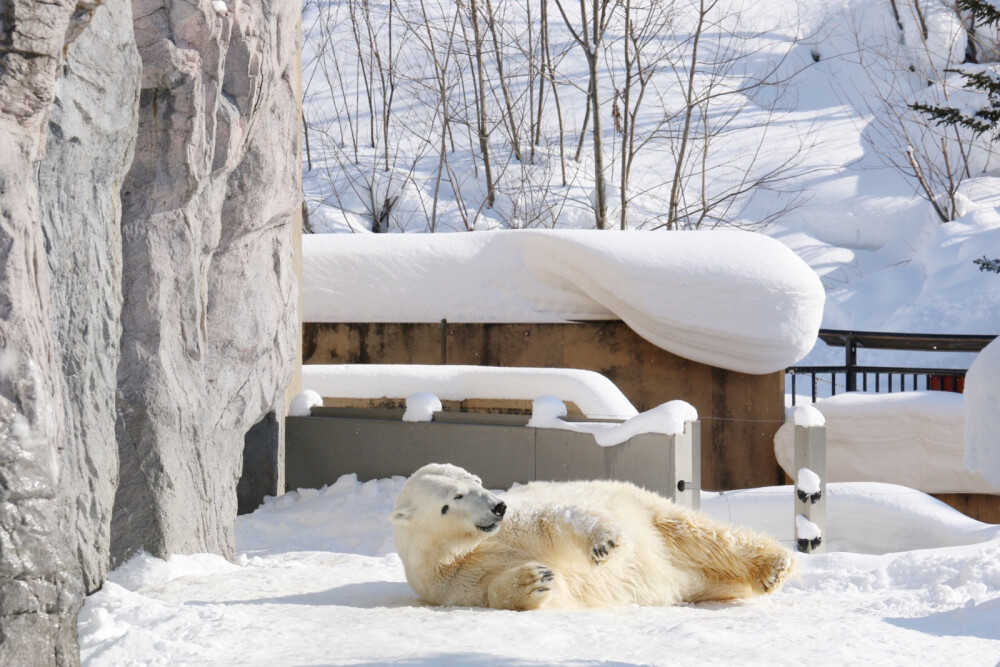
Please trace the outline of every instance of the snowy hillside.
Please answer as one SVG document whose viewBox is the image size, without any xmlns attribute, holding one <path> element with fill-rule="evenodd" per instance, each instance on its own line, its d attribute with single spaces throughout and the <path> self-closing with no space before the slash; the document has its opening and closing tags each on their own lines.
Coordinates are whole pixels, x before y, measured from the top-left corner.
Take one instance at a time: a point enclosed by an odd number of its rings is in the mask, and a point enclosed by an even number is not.
<svg viewBox="0 0 1000 667">
<path fill-rule="evenodd" d="M 859 330 L 985 333 L 1000 331 L 1000 279 L 976 269 L 973 258 L 1000 256 L 1000 223 L 996 149 L 986 141 L 929 125 L 908 103 L 944 99 L 975 102 L 945 70 L 964 59 L 968 44 L 966 29 L 947 2 L 785 0 L 746 10 L 738 3 L 679 3 L 613 3 L 596 54 L 607 228 L 641 229 L 738 227 L 761 230 L 785 243 L 817 271 L 828 291 L 823 326 Z M 451 231 L 533 227 L 586 230 L 598 226 L 594 134 L 586 97 L 590 78 L 577 3 L 567 3 L 565 20 L 556 2 L 457 4 L 435 0 L 356 4 L 313 0 L 305 6 L 305 114 L 310 142 L 305 178 L 310 225 L 318 232 Z M 981 28 L 975 48 L 979 58 L 993 58 L 995 44 Z M 819 351 L 806 362 L 839 361 L 839 354 Z M 479 7 L 475 27 L 468 8 Z M 948 363 L 968 365 L 968 356 Z"/>
</svg>

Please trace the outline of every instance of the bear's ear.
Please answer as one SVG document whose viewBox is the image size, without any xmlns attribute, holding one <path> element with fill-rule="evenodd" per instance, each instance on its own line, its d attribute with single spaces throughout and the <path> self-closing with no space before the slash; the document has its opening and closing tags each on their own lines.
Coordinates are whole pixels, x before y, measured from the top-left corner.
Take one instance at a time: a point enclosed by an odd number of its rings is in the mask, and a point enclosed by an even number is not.
<svg viewBox="0 0 1000 667">
<path fill-rule="evenodd" d="M 395 507 L 388 517 L 393 524 L 404 524 L 408 522 L 412 519 L 416 509 L 411 505 L 403 505 Z"/>
</svg>

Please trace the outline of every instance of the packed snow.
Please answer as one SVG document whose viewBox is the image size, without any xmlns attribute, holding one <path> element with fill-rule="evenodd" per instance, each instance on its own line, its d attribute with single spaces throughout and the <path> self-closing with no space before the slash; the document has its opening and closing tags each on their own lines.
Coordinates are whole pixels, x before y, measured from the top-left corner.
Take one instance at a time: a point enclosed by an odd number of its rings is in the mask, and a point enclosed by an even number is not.
<svg viewBox="0 0 1000 667">
<path fill-rule="evenodd" d="M 1000 488 L 992 485 L 980 473 L 969 470 L 964 463 L 963 433 L 965 418 L 962 394 L 938 391 L 908 391 L 885 394 L 850 392 L 819 400 L 812 406 L 824 416 L 826 427 L 826 462 L 827 480 L 833 482 L 856 481 L 875 481 L 896 483 L 930 493 L 999 493 Z M 786 422 L 775 435 L 775 453 L 780 466 L 791 476 L 794 472 L 794 426 Z"/>
<path fill-rule="evenodd" d="M 407 587 L 387 518 L 403 478 L 359 482 L 350 475 L 323 489 L 305 489 L 267 500 L 255 513 L 237 519 L 237 563 L 215 556 L 173 556 L 166 562 L 140 554 L 113 573 L 103 589 L 87 598 L 79 624 L 83 663 L 91 667 L 131 664 L 364 665 L 397 663 L 415 665 L 626 665 L 839 664 L 995 666 L 1000 650 L 1000 527 L 975 522 L 928 496 L 902 487 L 879 484 L 831 484 L 829 490 L 826 554 L 797 556 L 802 576 L 771 597 L 740 604 L 695 604 L 664 608 L 629 607 L 609 610 L 520 612 L 427 606 Z M 791 487 L 702 494 L 702 509 L 715 517 L 767 531 L 791 547 L 794 539 Z"/>
<path fill-rule="evenodd" d="M 638 411 L 612 382 L 597 372 L 575 369 L 558 369 L 494 367 L 451 365 L 446 366 L 382 364 L 372 365 L 343 364 L 339 365 L 305 365 L 302 370 L 304 387 L 326 397 L 370 399 L 389 398 L 403 398 L 427 391 L 442 400 L 459 401 L 470 399 L 509 399 L 533 401 L 540 396 L 553 395 L 574 403 L 585 416 L 594 418 L 627 419 L 636 415 Z"/>
</svg>

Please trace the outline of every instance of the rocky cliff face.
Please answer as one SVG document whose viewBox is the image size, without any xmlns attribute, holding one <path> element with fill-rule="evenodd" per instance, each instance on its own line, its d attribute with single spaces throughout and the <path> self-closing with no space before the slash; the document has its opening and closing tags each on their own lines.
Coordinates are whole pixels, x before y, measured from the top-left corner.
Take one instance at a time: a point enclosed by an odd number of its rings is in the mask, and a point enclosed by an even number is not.
<svg viewBox="0 0 1000 667">
<path fill-rule="evenodd" d="M 115 396 L 119 355 L 121 291 L 120 188 L 133 156 L 140 63 L 131 30 L 131 7 L 128 0 L 108 0 L 69 48 L 48 116 L 46 153 L 38 169 L 40 216 L 51 280 L 52 324 L 61 383 L 65 430 L 61 450 L 61 490 L 66 501 L 63 533 L 78 540 L 71 547 L 81 564 L 86 591 L 98 588 L 108 572 L 111 512 L 118 477 Z"/>
<path fill-rule="evenodd" d="M 299 202 L 296 181 L 297 109 L 293 87 L 299 5 L 291 2 L 229 3 L 225 14 L 213 10 L 211 2 L 136 1 L 135 33 L 143 64 L 136 155 L 122 191 L 124 304 L 118 428 L 122 474 L 115 506 L 112 541 L 113 558 L 120 562 L 142 547 L 154 554 L 209 551 L 231 556 L 244 433 L 271 410 L 279 409 L 292 367 L 294 308 L 289 222 Z M 212 508 L 191 517 L 192 505 Z"/>
<path fill-rule="evenodd" d="M 82 576 L 70 544 L 61 536 L 60 521 L 63 516 L 59 495 L 60 449 L 65 431 L 59 362 L 53 343 L 49 274 L 42 231 L 35 169 L 45 150 L 47 121 L 62 67 L 64 49 L 89 21 L 94 6 L 78 8 L 71 2 L 37 3 L 25 0 L 0 3 L 0 248 L 0 664 L 75 664 L 76 612 L 82 601 Z"/>
<path fill-rule="evenodd" d="M 294 294 L 289 227 L 299 201 L 296 158 L 298 105 L 293 86 L 300 2 L 225 0 L 225 12 L 216 0 L 51 0 L 0 0 L 0 665 L 76 664 L 76 619 L 83 593 L 101 585 L 110 563 L 143 548 L 157 555 L 206 550 L 230 556 L 244 432 L 271 410 L 282 414 L 283 392 L 294 363 Z"/>
</svg>

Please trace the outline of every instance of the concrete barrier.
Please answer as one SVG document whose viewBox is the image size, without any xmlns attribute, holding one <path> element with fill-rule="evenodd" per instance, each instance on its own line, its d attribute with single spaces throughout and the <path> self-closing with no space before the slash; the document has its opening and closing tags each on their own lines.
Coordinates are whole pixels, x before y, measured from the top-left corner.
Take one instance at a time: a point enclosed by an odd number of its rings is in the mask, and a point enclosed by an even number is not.
<svg viewBox="0 0 1000 667">
<path fill-rule="evenodd" d="M 683 433 L 671 436 L 653 433 L 638 435 L 616 446 L 600 447 L 591 434 L 551 428 L 527 427 L 528 416 L 438 412 L 430 422 L 402 422 L 402 409 L 314 408 L 310 417 L 286 417 L 286 488 L 318 488 L 334 482 L 341 475 L 355 473 L 360 481 L 409 474 L 426 463 L 454 463 L 478 475 L 488 488 L 505 489 L 514 484 L 538 480 L 612 479 L 628 481 L 673 499 L 679 504 L 697 509 L 701 501 L 700 422 L 687 422 Z"/>
</svg>

